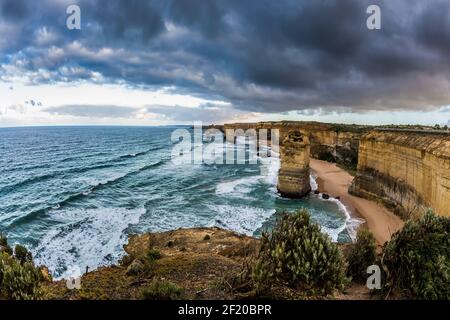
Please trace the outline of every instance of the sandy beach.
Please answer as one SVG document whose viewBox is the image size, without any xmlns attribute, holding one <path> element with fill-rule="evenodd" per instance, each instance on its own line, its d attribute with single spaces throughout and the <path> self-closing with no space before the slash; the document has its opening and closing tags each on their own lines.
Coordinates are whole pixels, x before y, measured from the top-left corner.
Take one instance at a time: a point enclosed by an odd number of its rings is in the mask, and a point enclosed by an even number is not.
<svg viewBox="0 0 450 320">
<path fill-rule="evenodd" d="M 380 204 L 375 202 L 354 196 L 348 193 L 348 188 L 354 178 L 349 173 L 333 164 L 328 162 L 314 159 L 310 159 L 310 167 L 317 176 L 318 187 L 320 192 L 324 192 L 334 197 L 339 196 L 343 204 L 350 210 L 351 214 L 357 217 L 362 218 L 366 221 L 365 225 L 372 231 L 379 245 L 383 244 L 390 239 L 392 234 L 403 226 L 404 222 L 397 216 Z"/>
</svg>

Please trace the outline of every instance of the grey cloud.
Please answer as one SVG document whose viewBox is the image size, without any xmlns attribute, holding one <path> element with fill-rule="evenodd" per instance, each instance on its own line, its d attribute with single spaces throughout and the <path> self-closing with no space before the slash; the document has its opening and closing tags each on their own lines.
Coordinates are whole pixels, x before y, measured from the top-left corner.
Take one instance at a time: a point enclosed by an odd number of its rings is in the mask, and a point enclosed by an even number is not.
<svg viewBox="0 0 450 320">
<path fill-rule="evenodd" d="M 135 108 L 126 107 L 122 106 L 106 105 L 64 105 L 60 106 L 50 107 L 43 110 L 48 113 L 58 115 L 65 115 L 78 117 L 99 118 L 126 118 L 133 117 L 136 112 Z"/>
<path fill-rule="evenodd" d="M 89 19 L 98 27 L 106 40 L 117 40 L 126 39 L 132 41 L 139 40 L 145 42 L 161 33 L 165 28 L 160 5 L 158 1 L 126 0 L 128 1 L 118 0 L 109 0 L 107 4 L 102 2 L 80 1 L 80 5 L 85 9 Z M 98 10 L 101 5 L 102 10 Z"/>
<path fill-rule="evenodd" d="M 217 105 L 211 104 L 204 104 L 197 108 L 178 106 L 148 106 L 143 109 L 147 113 L 157 114 L 162 120 L 175 121 L 201 121 L 209 123 L 210 122 L 219 122 L 237 118 L 243 114 L 243 112 L 236 110 L 230 106 Z"/>
<path fill-rule="evenodd" d="M 5 18 L 9 20 L 20 19 L 22 19 L 26 17 L 29 12 L 28 13 L 28 8 L 25 0 L 3 0 L 1 4 L 0 5 L 0 11 Z"/>
<path fill-rule="evenodd" d="M 21 104 L 14 104 L 16 105 L 11 105 L 6 108 L 7 110 L 11 110 L 19 113 L 25 113 L 26 109 L 26 107 Z"/>
<path fill-rule="evenodd" d="M 2 34 L 0 23 L 0 36 L 6 39 L 0 50 L 0 79 L 13 79 L 13 73 L 28 77 L 31 84 L 55 82 L 76 82 L 81 80 L 96 82 L 124 82 L 132 86 L 162 87 L 171 85 L 175 91 L 228 101 L 241 111 L 280 112 L 318 108 L 325 113 L 348 108 L 354 112 L 364 112 L 370 110 L 432 110 L 450 104 L 450 15 L 450 2 L 443 0 L 329 0 L 325 1 L 297 0 L 220 0 L 206 1 L 202 0 L 102 1 L 75 0 L 82 8 L 82 31 L 70 32 L 65 27 L 65 6 L 70 2 L 47 0 L 37 2 L 4 0 L 0 7 L 0 22 L 3 17 L 16 31 Z M 369 4 L 379 4 L 382 10 L 382 30 L 370 32 L 366 27 L 366 9 Z M 191 117 L 189 113 L 177 108 L 177 116 L 160 112 L 171 118 Z M 50 33 L 43 41 L 35 41 L 40 29 Z M 222 117 L 218 111 L 215 116 Z"/>
<path fill-rule="evenodd" d="M 43 111 L 51 114 L 79 117 L 96 118 L 136 118 L 139 116 L 145 116 L 154 115 L 158 120 L 169 121 L 197 121 L 210 122 L 225 121 L 231 119 L 236 119 L 246 113 L 238 110 L 229 105 L 218 105 L 207 103 L 195 108 L 183 106 L 170 106 L 156 105 L 146 106 L 142 108 L 134 108 L 122 106 L 108 105 L 65 105 L 45 108 Z"/>
</svg>

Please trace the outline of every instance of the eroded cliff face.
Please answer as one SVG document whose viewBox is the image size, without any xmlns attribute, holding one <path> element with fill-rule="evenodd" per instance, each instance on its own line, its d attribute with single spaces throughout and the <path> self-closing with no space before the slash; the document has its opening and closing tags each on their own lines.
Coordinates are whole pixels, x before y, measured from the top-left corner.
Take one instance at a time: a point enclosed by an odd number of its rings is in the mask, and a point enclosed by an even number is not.
<svg viewBox="0 0 450 320">
<path fill-rule="evenodd" d="M 450 217 L 450 136 L 422 133 L 404 132 L 372 131 L 362 136 L 360 141 L 358 167 L 357 175 L 349 191 L 356 195 L 381 200 L 384 204 L 393 209 L 396 213 L 405 218 L 423 213 L 426 209 L 431 208 L 438 214 Z"/>
<path fill-rule="evenodd" d="M 281 163 L 278 176 L 278 183 L 277 187 L 279 192 L 283 197 L 296 198 L 302 197 L 309 193 L 311 190 L 309 174 L 309 162 L 310 146 L 307 134 L 306 133 L 296 129 L 292 129 L 294 130 L 280 131 L 280 163 Z"/>
<path fill-rule="evenodd" d="M 331 162 L 335 162 L 351 169 L 357 169 L 359 142 L 361 135 L 361 133 L 350 132 L 346 131 L 343 132 L 330 129 L 316 131 L 309 128 L 308 129 L 311 145 L 311 157 L 317 159 Z"/>
<path fill-rule="evenodd" d="M 259 133 L 261 129 L 266 129 L 268 134 L 268 144 L 271 145 L 271 130 L 278 130 L 278 140 L 280 148 L 281 166 L 279 177 L 278 190 L 283 196 L 297 198 L 307 194 L 310 190 L 309 177 L 309 157 L 338 163 L 349 169 L 356 169 L 358 157 L 359 141 L 362 134 L 368 131 L 372 127 L 364 126 L 332 124 L 313 122 L 289 121 L 281 121 L 279 122 L 237 123 L 214 126 L 209 126 L 224 132 L 233 132 L 239 129 L 242 132 L 249 130 L 255 130 Z M 303 142 L 294 146 L 290 139 L 283 139 L 293 132 L 300 132 Z"/>
<path fill-rule="evenodd" d="M 224 131 L 227 129 L 240 129 L 244 130 L 253 129 L 277 129 L 281 131 L 287 131 L 297 129 L 302 131 L 307 135 L 310 142 L 310 156 L 314 158 L 340 164 L 349 169 L 356 169 L 358 157 L 359 141 L 362 135 L 372 128 L 368 126 L 344 125 L 313 122 L 289 121 L 282 121 L 280 122 L 239 123 L 237 123 L 214 127 Z"/>
</svg>

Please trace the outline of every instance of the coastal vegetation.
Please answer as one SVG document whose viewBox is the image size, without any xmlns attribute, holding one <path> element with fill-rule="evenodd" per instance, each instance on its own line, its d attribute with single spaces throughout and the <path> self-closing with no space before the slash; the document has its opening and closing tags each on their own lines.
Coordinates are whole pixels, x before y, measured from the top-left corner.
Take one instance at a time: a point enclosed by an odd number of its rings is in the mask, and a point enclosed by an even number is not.
<svg viewBox="0 0 450 320">
<path fill-rule="evenodd" d="M 357 238 L 355 243 L 350 250 L 347 256 L 348 265 L 347 270 L 347 274 L 353 279 L 357 281 L 365 281 L 367 277 L 367 267 L 376 263 L 377 257 L 376 249 L 377 247 L 376 241 L 374 236 L 369 230 L 361 228 L 357 233 Z"/>
<path fill-rule="evenodd" d="M 0 299 L 148 299 L 152 300 L 273 298 L 278 299 L 314 299 L 333 298 L 344 299 L 351 297 L 370 299 L 450 299 L 450 219 L 438 216 L 429 211 L 420 218 L 407 221 L 403 229 L 395 233 L 390 241 L 377 251 L 375 239 L 371 232 L 365 229 L 359 229 L 355 244 L 334 244 L 310 218 L 309 213 L 303 209 L 293 213 L 283 212 L 271 232 L 264 232 L 260 239 L 245 236 L 218 228 L 181 229 L 167 232 L 131 236 L 129 242 L 125 247 L 127 254 L 118 265 L 103 267 L 82 276 L 80 290 L 67 288 L 65 281 L 46 281 L 42 268 L 35 267 L 30 252 L 24 247 L 17 245 L 13 251 L 5 237 L 0 236 Z M 382 290 L 370 290 L 365 287 L 368 265 L 380 265 Z M 366 292 L 362 296 L 357 292 Z"/>
<path fill-rule="evenodd" d="M 344 259 L 337 245 L 332 243 L 328 236 L 322 233 L 318 225 L 311 222 L 309 214 L 306 210 L 301 210 L 293 214 L 283 213 L 271 233 L 262 234 L 260 249 L 253 267 L 253 280 L 257 292 L 266 292 L 276 285 L 280 285 L 299 291 L 308 296 L 312 296 L 332 294 L 336 290 L 342 290 L 346 283 Z"/>
<path fill-rule="evenodd" d="M 147 300 L 175 300 L 179 299 L 181 295 L 183 290 L 177 285 L 171 282 L 167 281 L 162 281 L 156 280 L 152 281 L 150 285 L 141 291 L 142 299 Z"/>
<path fill-rule="evenodd" d="M 16 246 L 14 252 L 10 247 L 6 238 L 2 235 L 0 235 L 0 299 L 13 300 L 34 300 L 40 298 L 40 294 L 39 285 L 43 278 L 42 274 L 40 269 L 34 266 L 31 254 L 24 246 Z"/>
<path fill-rule="evenodd" d="M 160 250 L 159 250 L 155 248 L 151 247 L 151 249 L 150 247 L 147 253 L 147 256 L 150 261 L 154 261 L 159 259 L 161 258 L 161 254 Z"/>
<path fill-rule="evenodd" d="M 412 219 L 408 221 L 402 229 L 394 234 L 391 240 L 384 245 L 381 260 L 382 265 L 386 275 L 385 288 L 388 297 L 392 291 L 400 290 L 404 295 L 420 299 L 450 299 L 450 218 L 438 216 L 429 210 L 424 216 L 419 219 Z"/>
</svg>

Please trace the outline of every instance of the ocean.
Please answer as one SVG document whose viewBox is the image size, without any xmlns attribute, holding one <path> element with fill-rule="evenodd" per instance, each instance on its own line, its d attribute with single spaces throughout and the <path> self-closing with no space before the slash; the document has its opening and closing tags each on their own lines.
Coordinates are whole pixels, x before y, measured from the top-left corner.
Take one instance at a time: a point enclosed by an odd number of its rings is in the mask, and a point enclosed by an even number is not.
<svg viewBox="0 0 450 320">
<path fill-rule="evenodd" d="M 216 226 L 248 235 L 259 236 L 263 230 L 270 229 L 282 210 L 294 211 L 300 208 L 308 208 L 312 217 L 335 242 L 348 242 L 352 240 L 358 221 L 351 218 L 344 205 L 335 199 L 324 200 L 318 195 L 312 194 L 302 199 L 295 200 L 282 198 L 277 194 L 276 187 L 279 158 L 274 154 L 268 158 L 258 158 L 258 164 L 221 165 L 217 164 L 180 164 L 172 161 L 171 152 L 174 145 L 171 141 L 171 134 L 177 127 L 81 127 L 46 127 L 0 128 L 0 232 L 6 234 L 11 244 L 23 244 L 31 250 L 38 265 L 47 265 L 56 279 L 75 275 L 88 266 L 90 270 L 117 262 L 124 253 L 123 248 L 130 234 L 163 231 L 180 228 Z M 316 184 L 313 175 L 310 181 L 314 189 Z M 228 144 L 226 148 L 237 148 Z"/>
</svg>

